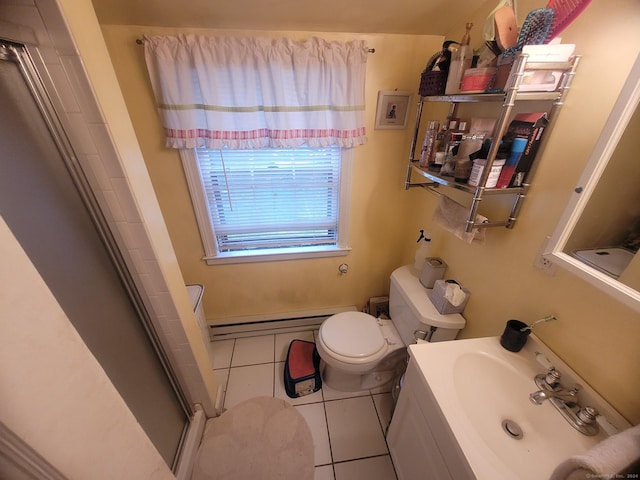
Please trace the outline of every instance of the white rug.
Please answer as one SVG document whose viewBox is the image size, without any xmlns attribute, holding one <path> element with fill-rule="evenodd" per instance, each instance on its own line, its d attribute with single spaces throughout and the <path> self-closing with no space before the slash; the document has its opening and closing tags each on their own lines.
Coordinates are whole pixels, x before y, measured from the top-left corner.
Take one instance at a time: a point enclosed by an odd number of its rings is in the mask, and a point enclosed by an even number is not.
<svg viewBox="0 0 640 480">
<path fill-rule="evenodd" d="M 193 468 L 192 480 L 312 480 L 314 476 L 314 447 L 310 429 L 301 414 L 285 400 L 269 397 L 256 397 L 239 404 L 224 412 L 220 417 L 208 420 Z"/>
</svg>

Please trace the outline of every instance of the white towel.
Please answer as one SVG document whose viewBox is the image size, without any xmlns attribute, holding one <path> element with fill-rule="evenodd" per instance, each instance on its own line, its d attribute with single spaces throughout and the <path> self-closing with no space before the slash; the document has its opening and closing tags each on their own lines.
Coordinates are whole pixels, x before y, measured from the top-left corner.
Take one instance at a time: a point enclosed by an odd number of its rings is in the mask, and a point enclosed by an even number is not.
<svg viewBox="0 0 640 480">
<path fill-rule="evenodd" d="M 612 436 L 597 444 L 585 453 L 572 456 L 556 467 L 549 480 L 575 480 L 589 478 L 618 478 L 615 476 L 640 458 L 640 424 Z"/>
<path fill-rule="evenodd" d="M 470 232 L 465 232 L 466 223 L 468 216 L 469 209 L 461 205 L 444 195 L 440 195 L 436 209 L 433 216 L 433 220 L 438 224 L 455 235 L 457 237 L 468 243 L 476 242 L 477 243 L 484 243 L 485 237 L 485 228 L 475 228 Z M 480 223 L 488 222 L 487 218 L 481 215 L 476 215 L 475 222 Z"/>
</svg>

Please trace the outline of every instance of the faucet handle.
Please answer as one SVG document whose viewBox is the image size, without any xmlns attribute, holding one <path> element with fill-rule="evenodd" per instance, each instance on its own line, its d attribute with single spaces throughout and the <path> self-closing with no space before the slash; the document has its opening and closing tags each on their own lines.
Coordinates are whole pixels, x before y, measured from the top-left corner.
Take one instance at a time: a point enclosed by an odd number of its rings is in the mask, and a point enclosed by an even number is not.
<svg viewBox="0 0 640 480">
<path fill-rule="evenodd" d="M 544 379 L 545 383 L 552 389 L 558 386 L 560 381 L 561 375 L 554 367 L 550 367 L 552 368 L 545 374 Z"/>
<path fill-rule="evenodd" d="M 599 414 L 597 410 L 594 407 L 586 406 L 580 409 L 576 414 L 579 420 L 580 420 L 586 424 L 591 424 L 595 423 L 597 418 Z"/>
</svg>

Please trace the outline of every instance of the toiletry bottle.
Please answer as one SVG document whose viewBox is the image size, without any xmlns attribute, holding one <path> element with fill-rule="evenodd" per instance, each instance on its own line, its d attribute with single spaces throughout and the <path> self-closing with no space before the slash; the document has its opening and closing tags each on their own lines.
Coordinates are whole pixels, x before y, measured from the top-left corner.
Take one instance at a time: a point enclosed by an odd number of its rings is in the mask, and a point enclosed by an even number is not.
<svg viewBox="0 0 640 480">
<path fill-rule="evenodd" d="M 454 52 L 453 51 L 445 88 L 445 94 L 450 95 L 460 93 L 460 86 L 463 75 L 466 70 L 470 68 L 473 57 L 473 52 L 470 46 L 470 31 L 474 23 L 466 23 L 466 32 L 463 37 L 460 44 Z"/>
<path fill-rule="evenodd" d="M 427 257 L 428 257 L 429 243 L 432 240 L 424 235 L 424 230 L 421 229 L 419 239 L 418 237 L 417 243 L 419 243 L 419 247 L 416 251 L 414 261 L 414 268 L 419 276 L 421 272 Z"/>
<path fill-rule="evenodd" d="M 438 134 L 436 142 L 437 146 L 432 161 L 429 165 L 429 170 L 437 172 L 440 172 L 445 160 L 450 134 L 451 132 L 455 131 L 458 123 L 457 119 L 451 119 L 444 122 L 442 128 Z"/>
<path fill-rule="evenodd" d="M 467 128 L 467 122 L 461 121 L 456 129 L 449 132 L 448 139 L 443 166 L 440 173 L 443 175 L 453 176 L 459 147 L 463 136 L 466 132 Z"/>
<path fill-rule="evenodd" d="M 517 165 L 527 145 L 527 139 L 517 137 L 513 139 L 510 151 L 505 164 L 502 168 L 501 173 L 496 185 L 496 188 L 507 188 L 511 182 Z"/>
<path fill-rule="evenodd" d="M 457 183 L 466 183 L 470 176 L 473 165 L 473 161 L 479 153 L 483 143 L 488 134 L 485 132 L 480 132 L 476 133 L 469 133 L 463 135 L 457 154 L 454 172 L 454 178 Z"/>
<path fill-rule="evenodd" d="M 438 134 L 439 128 L 439 122 L 435 120 L 431 120 L 428 124 L 423 143 L 419 162 L 419 166 L 424 168 L 428 168 L 429 164 L 432 162 L 432 158 L 435 154 L 436 139 Z"/>
</svg>

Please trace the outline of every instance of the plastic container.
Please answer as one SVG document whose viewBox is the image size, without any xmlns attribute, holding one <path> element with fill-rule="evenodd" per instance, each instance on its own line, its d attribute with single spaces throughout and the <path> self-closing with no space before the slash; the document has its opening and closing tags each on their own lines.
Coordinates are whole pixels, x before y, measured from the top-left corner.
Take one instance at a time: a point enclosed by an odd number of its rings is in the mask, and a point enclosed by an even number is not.
<svg viewBox="0 0 640 480">
<path fill-rule="evenodd" d="M 436 138 L 438 133 L 439 127 L 439 122 L 435 120 L 431 120 L 428 124 L 423 143 L 421 152 L 421 156 L 419 162 L 419 167 L 427 168 L 429 164 L 433 162 L 433 156 L 435 155 L 436 143 Z"/>
<path fill-rule="evenodd" d="M 514 319 L 507 321 L 504 331 L 500 339 L 500 344 L 509 351 L 514 352 L 519 352 L 527 342 L 528 336 L 531 332 L 531 329 L 526 329 L 523 333 L 522 329 L 526 328 L 527 324 L 518 320 Z"/>
<path fill-rule="evenodd" d="M 487 188 L 495 188 L 502 169 L 505 163 L 505 159 L 496 159 L 494 161 L 485 186 Z M 477 186 L 481 177 L 487 161 L 486 159 L 476 159 L 474 162 L 468 184 L 472 186 Z"/>
<path fill-rule="evenodd" d="M 496 72 L 497 68 L 493 67 L 487 67 L 483 68 L 474 68 L 468 69 L 464 72 L 460 88 L 461 92 L 470 93 L 481 93 L 486 90 Z"/>
<path fill-rule="evenodd" d="M 426 260 L 420 273 L 419 280 L 424 287 L 428 289 L 432 289 L 436 281 L 444 278 L 445 270 L 446 272 L 447 264 L 442 259 L 434 257 L 428 257 Z"/>
<path fill-rule="evenodd" d="M 450 131 L 446 149 L 444 162 L 440 172 L 443 175 L 453 176 L 455 169 L 456 160 L 460 144 L 467 129 L 467 123 L 462 121 L 461 121 L 458 127 L 454 130 Z"/>
<path fill-rule="evenodd" d="M 470 156 L 481 149 L 485 138 L 486 138 L 486 133 L 482 132 L 480 133 L 471 133 L 463 135 L 462 140 L 459 146 L 454 171 L 454 177 L 456 182 L 461 183 L 467 183 L 471 173 L 473 162 Z"/>
<path fill-rule="evenodd" d="M 452 55 L 452 59 L 450 65 L 445 90 L 445 94 L 449 95 L 459 93 L 460 91 L 460 86 L 463 74 L 471 65 L 473 54 L 473 52 L 469 45 L 461 45 Z"/>
<path fill-rule="evenodd" d="M 419 276 L 427 259 L 429 250 L 430 243 L 430 239 L 422 237 L 418 241 L 420 244 L 415 254 L 414 261 L 414 268 L 418 276 Z"/>
<path fill-rule="evenodd" d="M 434 147 L 435 153 L 429 161 L 428 170 L 439 172 L 441 169 L 445 161 L 448 142 L 448 137 L 450 136 L 450 132 L 455 130 L 457 126 L 457 119 L 449 119 L 444 122 L 441 129 L 436 136 L 436 141 Z"/>
</svg>

